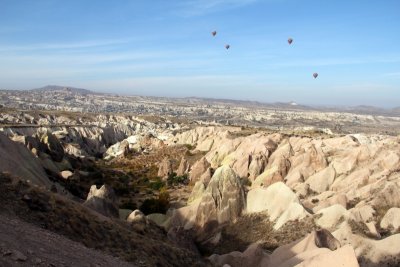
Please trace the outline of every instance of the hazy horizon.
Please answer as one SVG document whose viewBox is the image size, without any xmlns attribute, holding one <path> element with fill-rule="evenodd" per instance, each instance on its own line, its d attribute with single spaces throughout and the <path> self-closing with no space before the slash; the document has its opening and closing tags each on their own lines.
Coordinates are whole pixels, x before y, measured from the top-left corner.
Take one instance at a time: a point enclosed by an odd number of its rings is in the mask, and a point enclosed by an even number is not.
<svg viewBox="0 0 400 267">
<path fill-rule="evenodd" d="M 108 93 L 169 97 L 196 97 L 256 101 L 268 103 L 293 101 L 300 104 L 319 106 L 349 106 L 368 105 L 387 108 L 400 106 L 400 32 L 399 2 L 394 0 L 373 3 L 359 0 L 350 2 L 342 0 L 336 2 L 280 0 L 225 0 L 155 1 L 151 3 L 143 1 L 112 3 L 108 1 L 85 2 L 79 1 L 58 2 L 46 0 L 30 1 L 17 1 L 5 0 L 0 11 L 0 89 L 33 89 L 49 84 L 63 85 Z M 316 80 L 311 76 L 314 72 L 320 73 Z M 291 46 L 287 42 L 288 37 L 294 38 Z M 216 37 L 210 36 L 213 30 L 217 31 Z M 226 50 L 224 44 L 230 44 L 231 48 Z"/>
<path fill-rule="evenodd" d="M 10 89 L 0 88 L 0 90 L 21 91 L 27 91 L 40 89 L 44 88 L 48 86 L 55 86 L 65 88 L 82 89 L 91 91 L 93 93 L 99 93 L 109 95 L 125 96 L 138 97 L 155 97 L 177 99 L 197 98 L 200 99 L 223 100 L 230 101 L 241 101 L 256 102 L 262 104 L 280 104 L 278 103 L 286 104 L 295 103 L 298 105 L 308 106 L 314 108 L 353 108 L 362 107 L 362 106 L 375 108 L 386 109 L 400 108 L 400 105 L 394 106 L 362 105 L 364 104 L 354 105 L 326 104 L 322 104 L 304 103 L 291 100 L 289 101 L 273 101 L 252 99 L 240 98 L 231 98 L 205 97 L 193 95 L 179 96 L 169 96 L 157 95 L 143 94 L 121 93 L 116 93 L 104 91 L 99 91 L 94 89 L 84 88 L 79 88 L 71 86 L 55 85 L 46 85 L 41 87 L 25 89 Z"/>
</svg>

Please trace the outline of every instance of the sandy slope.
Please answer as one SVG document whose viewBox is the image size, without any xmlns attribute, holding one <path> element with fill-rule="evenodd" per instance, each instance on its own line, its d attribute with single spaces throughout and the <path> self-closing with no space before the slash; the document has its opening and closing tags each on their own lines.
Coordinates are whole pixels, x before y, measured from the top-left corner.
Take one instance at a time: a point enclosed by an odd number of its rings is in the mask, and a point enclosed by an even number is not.
<svg viewBox="0 0 400 267">
<path fill-rule="evenodd" d="M 135 266 L 121 260 L 86 247 L 79 243 L 70 240 L 64 237 L 14 218 L 0 214 L 0 266 L 93 266 Z"/>
</svg>

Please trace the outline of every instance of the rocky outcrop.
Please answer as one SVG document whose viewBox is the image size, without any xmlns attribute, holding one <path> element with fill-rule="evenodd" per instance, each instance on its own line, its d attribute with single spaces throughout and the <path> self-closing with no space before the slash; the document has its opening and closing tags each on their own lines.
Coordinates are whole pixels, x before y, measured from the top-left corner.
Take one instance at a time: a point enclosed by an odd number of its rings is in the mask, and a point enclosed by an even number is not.
<svg viewBox="0 0 400 267">
<path fill-rule="evenodd" d="M 197 199 L 200 199 L 203 195 L 206 189 L 206 187 L 202 181 L 197 181 L 194 186 L 190 195 L 188 199 L 188 203 L 190 203 Z"/>
<path fill-rule="evenodd" d="M 146 218 L 144 214 L 139 210 L 135 210 L 127 217 L 127 221 L 131 223 L 142 223 L 146 221 Z"/>
<path fill-rule="evenodd" d="M 306 180 L 306 184 L 308 184 L 310 189 L 315 192 L 320 193 L 327 191 L 333 183 L 336 175 L 335 170 L 333 167 L 329 166 L 324 169 L 311 176 Z"/>
<path fill-rule="evenodd" d="M 130 144 L 128 140 L 129 139 L 126 139 L 113 145 L 109 147 L 103 156 L 105 160 L 108 160 L 117 157 L 121 156 L 125 156 L 129 153 L 130 149 Z"/>
<path fill-rule="evenodd" d="M 36 185 L 42 186 L 51 187 L 51 183 L 46 174 L 41 164 L 40 160 L 33 155 L 28 149 L 21 144 L 12 141 L 8 137 L 1 133 L 0 134 L 0 172 L 7 172 L 11 174 L 19 177 L 24 180 L 28 180 L 32 183 Z"/>
<path fill-rule="evenodd" d="M 52 133 L 48 132 L 46 132 L 39 136 L 41 152 L 42 151 L 48 154 L 49 154 L 54 161 L 59 162 L 64 158 L 64 149 L 59 140 Z"/>
<path fill-rule="evenodd" d="M 392 231 L 393 232 L 398 232 L 400 229 L 400 208 L 392 208 L 388 210 L 382 219 L 380 223 L 380 227 L 383 229 Z"/>
<path fill-rule="evenodd" d="M 278 267 L 311 266 L 315 267 L 320 266 L 334 267 L 338 266 L 355 267 L 359 267 L 354 250 L 348 245 L 341 247 L 339 242 L 326 230 L 314 232 L 303 239 L 278 248 L 271 254 L 266 253 L 258 243 L 250 245 L 243 253 L 239 252 L 233 252 L 223 255 L 213 255 L 209 257 L 210 261 L 216 266 L 227 266 L 236 267 L 243 266 L 266 267 Z"/>
<path fill-rule="evenodd" d="M 219 223 L 231 222 L 240 216 L 245 207 L 245 195 L 239 178 L 232 169 L 227 166 L 222 166 L 216 170 L 207 187 L 201 199 L 196 218 L 196 223 L 201 227 L 210 222 L 215 221 Z"/>
<path fill-rule="evenodd" d="M 400 234 L 395 234 L 380 240 L 375 240 L 358 235 L 353 233 L 352 227 L 347 222 L 343 222 L 340 226 L 333 234 L 342 244 L 351 244 L 355 251 L 361 267 L 365 267 L 392 266 L 397 266 L 400 261 L 400 248 L 398 245 L 400 242 Z"/>
<path fill-rule="evenodd" d="M 240 216 L 245 207 L 245 194 L 239 178 L 231 168 L 227 166 L 222 166 L 216 170 L 206 189 L 202 188 L 203 184 L 198 182 L 197 186 L 202 194 L 192 197 L 192 201 L 188 206 L 175 210 L 170 221 L 170 227 L 175 227 L 182 226 L 186 229 L 195 228 L 202 233 L 209 225 L 216 225 L 228 222 L 232 222 Z"/>
<path fill-rule="evenodd" d="M 188 173 L 190 168 L 190 166 L 187 160 L 183 157 L 182 157 L 178 168 L 176 172 L 177 176 L 182 176 Z"/>
<path fill-rule="evenodd" d="M 67 180 L 68 179 L 72 176 L 73 176 L 73 173 L 71 171 L 67 170 L 63 171 L 60 173 L 60 174 L 62 178 Z"/>
<path fill-rule="evenodd" d="M 316 220 L 316 224 L 324 228 L 331 229 L 335 229 L 338 225 L 340 223 L 344 220 L 353 219 L 350 212 L 345 209 L 342 205 L 337 204 L 321 210 L 316 214 L 321 214 L 320 218 Z"/>
<path fill-rule="evenodd" d="M 165 180 L 165 179 L 169 178 L 167 177 L 173 173 L 172 163 L 168 158 L 164 158 L 160 164 L 159 167 L 157 176 Z"/>
<path fill-rule="evenodd" d="M 98 190 L 96 185 L 92 185 L 89 192 L 86 200 L 83 205 L 92 209 L 105 216 L 110 217 L 119 217 L 119 213 L 117 203 L 116 196 L 113 189 L 109 185 L 104 185 Z"/>
<path fill-rule="evenodd" d="M 189 177 L 191 182 L 195 182 L 199 181 L 201 176 L 210 168 L 210 164 L 205 157 L 203 157 L 195 163 L 192 167 Z"/>
<path fill-rule="evenodd" d="M 283 226 L 287 221 L 298 220 L 305 218 L 308 214 L 301 204 L 295 193 L 290 190 L 284 183 L 278 182 L 266 188 L 256 188 L 249 191 L 247 195 L 247 205 L 246 212 L 249 213 L 267 211 L 271 221 L 275 221 L 274 228 L 278 229 Z"/>
</svg>

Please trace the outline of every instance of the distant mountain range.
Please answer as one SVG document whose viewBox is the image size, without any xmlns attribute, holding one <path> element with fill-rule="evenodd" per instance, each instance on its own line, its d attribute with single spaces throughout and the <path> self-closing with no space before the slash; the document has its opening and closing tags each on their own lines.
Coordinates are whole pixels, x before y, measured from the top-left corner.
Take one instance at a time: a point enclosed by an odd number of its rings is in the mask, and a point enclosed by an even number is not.
<svg viewBox="0 0 400 267">
<path fill-rule="evenodd" d="M 40 88 L 32 89 L 29 91 L 41 91 L 45 92 L 54 91 L 65 91 L 74 93 L 79 94 L 85 95 L 90 94 L 99 94 L 101 93 L 94 92 L 86 89 L 70 87 L 66 86 L 50 85 L 45 86 Z"/>
<path fill-rule="evenodd" d="M 323 106 L 312 106 L 302 105 L 292 101 L 291 102 L 287 102 L 265 103 L 256 101 L 244 100 L 220 99 L 213 98 L 195 97 L 174 98 L 145 96 L 145 98 L 164 99 L 169 99 L 173 101 L 190 103 L 192 104 L 196 103 L 213 104 L 228 104 L 237 105 L 245 107 L 252 107 L 276 109 L 303 110 L 342 112 L 356 113 L 359 114 L 387 115 L 400 116 L 400 106 L 395 108 L 388 109 L 365 105 L 353 106 L 339 106 L 335 107 Z M 42 91 L 46 92 L 53 91 L 65 91 L 85 95 L 89 94 L 102 95 L 112 95 L 110 94 L 100 93 L 85 89 L 66 86 L 48 85 L 43 87 L 29 90 L 27 91 Z"/>
</svg>

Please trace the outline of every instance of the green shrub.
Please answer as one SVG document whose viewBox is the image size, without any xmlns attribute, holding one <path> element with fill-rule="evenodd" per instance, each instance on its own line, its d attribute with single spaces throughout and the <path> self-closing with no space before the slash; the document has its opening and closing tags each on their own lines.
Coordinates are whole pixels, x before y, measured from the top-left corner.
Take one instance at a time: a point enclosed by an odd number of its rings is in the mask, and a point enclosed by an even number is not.
<svg viewBox="0 0 400 267">
<path fill-rule="evenodd" d="M 187 174 L 185 174 L 181 176 L 177 176 L 176 173 L 173 173 L 169 175 L 167 179 L 167 184 L 170 186 L 176 185 L 183 184 L 187 185 L 189 181 Z"/>
<path fill-rule="evenodd" d="M 241 178 L 241 184 L 244 186 L 248 186 L 249 188 L 252 184 L 252 183 L 247 177 L 243 177 L 245 178 Z"/>
<path fill-rule="evenodd" d="M 169 207 L 169 195 L 167 191 L 166 191 L 164 187 L 160 192 L 158 198 L 153 198 L 147 199 L 144 201 L 140 207 L 140 210 L 146 215 L 154 213 L 160 213 L 165 214 L 167 211 Z"/>
<path fill-rule="evenodd" d="M 162 178 L 157 177 L 155 180 L 150 182 L 149 187 L 150 188 L 154 190 L 159 190 L 165 186 L 165 182 L 160 179 Z"/>
<path fill-rule="evenodd" d="M 196 147 L 194 145 L 188 144 L 183 145 L 189 150 L 192 150 Z"/>
</svg>

